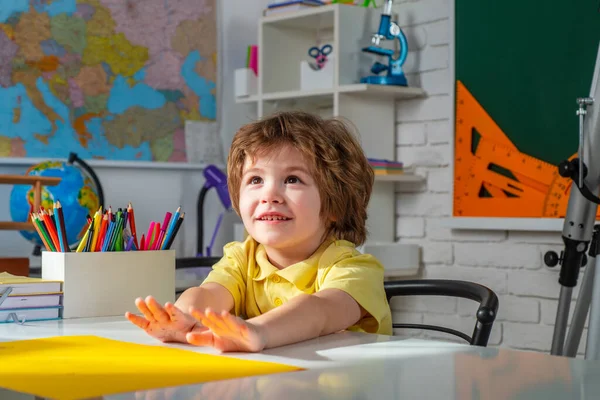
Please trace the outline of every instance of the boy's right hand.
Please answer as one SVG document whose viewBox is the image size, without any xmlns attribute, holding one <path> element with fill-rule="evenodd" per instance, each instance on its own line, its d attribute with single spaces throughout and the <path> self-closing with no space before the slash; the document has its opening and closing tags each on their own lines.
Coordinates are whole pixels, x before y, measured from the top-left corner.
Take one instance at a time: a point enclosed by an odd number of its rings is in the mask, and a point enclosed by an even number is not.
<svg viewBox="0 0 600 400">
<path fill-rule="evenodd" d="M 184 313 L 171 303 L 166 303 L 164 307 L 159 304 L 151 295 L 145 298 L 147 299 L 138 298 L 134 301 L 137 307 L 144 316 L 140 316 L 127 312 L 125 313 L 125 317 L 131 322 L 145 331 L 151 336 L 163 342 L 178 342 L 187 343 L 186 334 L 190 332 L 200 332 L 206 330 L 196 319 L 189 315 Z"/>
</svg>

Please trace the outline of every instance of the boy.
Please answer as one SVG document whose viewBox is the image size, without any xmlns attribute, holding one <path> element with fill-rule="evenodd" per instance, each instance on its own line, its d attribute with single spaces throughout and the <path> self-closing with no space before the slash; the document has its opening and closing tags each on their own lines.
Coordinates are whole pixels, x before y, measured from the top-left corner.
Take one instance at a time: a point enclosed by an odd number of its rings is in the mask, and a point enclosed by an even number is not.
<svg viewBox="0 0 600 400">
<path fill-rule="evenodd" d="M 324 120 L 317 116 L 301 112 L 284 112 L 244 126 L 234 136 L 228 159 L 228 186 L 234 208 L 240 216 L 249 235 L 245 242 L 233 242 L 224 246 L 224 255 L 201 285 L 184 291 L 174 304 L 167 303 L 163 308 L 152 296 L 136 299 L 136 305 L 144 316 L 126 313 L 126 318 L 152 336 L 164 342 L 182 342 L 202 346 L 212 346 L 222 351 L 260 352 L 264 349 L 285 345 L 348 329 L 381 334 L 392 334 L 390 309 L 383 288 L 383 267 L 373 256 L 359 253 L 355 248 L 366 240 L 367 207 L 374 180 L 374 174 L 359 144 L 343 123 L 334 119 Z"/>
</svg>

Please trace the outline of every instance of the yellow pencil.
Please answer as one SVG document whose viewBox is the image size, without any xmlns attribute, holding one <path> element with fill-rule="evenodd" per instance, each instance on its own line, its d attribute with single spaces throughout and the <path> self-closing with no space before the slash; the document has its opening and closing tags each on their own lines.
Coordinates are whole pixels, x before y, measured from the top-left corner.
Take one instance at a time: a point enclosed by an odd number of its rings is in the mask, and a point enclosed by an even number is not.
<svg viewBox="0 0 600 400">
<path fill-rule="evenodd" d="M 99 209 L 95 214 L 93 220 L 93 234 L 92 238 L 91 247 L 89 251 L 92 252 L 96 251 L 95 249 L 97 240 L 102 217 L 102 207 L 101 205 Z"/>
<path fill-rule="evenodd" d="M 76 250 L 76 252 L 82 252 L 85 247 L 89 233 L 89 226 L 88 229 L 87 229 Z"/>
</svg>

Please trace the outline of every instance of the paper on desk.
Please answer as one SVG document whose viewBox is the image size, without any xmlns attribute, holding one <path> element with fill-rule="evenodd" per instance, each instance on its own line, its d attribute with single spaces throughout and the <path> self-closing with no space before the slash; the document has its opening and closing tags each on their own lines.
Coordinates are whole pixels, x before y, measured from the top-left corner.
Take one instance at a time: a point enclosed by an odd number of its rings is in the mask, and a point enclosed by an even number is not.
<svg viewBox="0 0 600 400">
<path fill-rule="evenodd" d="M 160 346 L 145 345 L 129 343 L 92 336 L 64 336 L 48 338 L 6 342 L 0 342 L 0 387 L 58 400 L 77 399 L 174 386 L 201 383 L 211 381 L 267 374 L 297 371 L 302 368 L 273 363 L 237 359 L 225 356 L 201 354 L 191 351 Z"/>
</svg>

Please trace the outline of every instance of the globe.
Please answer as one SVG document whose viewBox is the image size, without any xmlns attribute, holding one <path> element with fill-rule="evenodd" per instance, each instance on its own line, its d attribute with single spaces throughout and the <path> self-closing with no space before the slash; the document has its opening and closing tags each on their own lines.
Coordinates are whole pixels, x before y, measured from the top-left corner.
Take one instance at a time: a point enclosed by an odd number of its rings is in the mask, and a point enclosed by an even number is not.
<svg viewBox="0 0 600 400">
<path fill-rule="evenodd" d="M 47 161 L 30 167 L 25 175 L 51 177 L 61 177 L 61 182 L 56 186 L 42 186 L 41 199 L 41 206 L 47 210 L 51 209 L 56 201 L 60 201 L 64 217 L 67 240 L 70 246 L 76 245 L 81 239 L 85 231 L 88 215 L 93 215 L 99 209 L 99 199 L 93 181 L 76 167 L 63 162 Z M 33 209 L 34 203 L 34 191 L 32 185 L 14 185 L 10 197 L 10 212 L 12 220 L 16 222 L 28 222 L 30 212 L 40 212 Z M 42 247 L 44 246 L 37 232 L 33 231 L 20 231 L 21 236 L 31 242 Z"/>
</svg>

